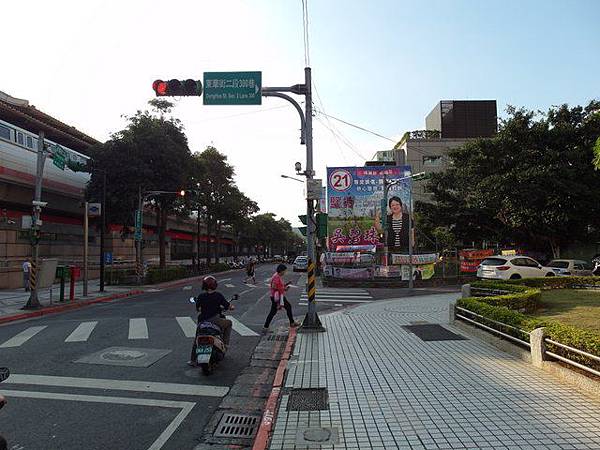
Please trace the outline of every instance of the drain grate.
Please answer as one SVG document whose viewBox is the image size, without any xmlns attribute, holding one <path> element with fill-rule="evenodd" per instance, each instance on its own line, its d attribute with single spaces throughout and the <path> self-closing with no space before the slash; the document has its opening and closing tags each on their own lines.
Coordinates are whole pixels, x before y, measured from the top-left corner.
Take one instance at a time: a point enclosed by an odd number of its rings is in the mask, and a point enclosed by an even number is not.
<svg viewBox="0 0 600 450">
<path fill-rule="evenodd" d="M 288 337 L 288 335 L 269 335 L 267 338 L 268 341 L 287 341 Z"/>
<path fill-rule="evenodd" d="M 257 430 L 261 417 L 256 415 L 250 415 L 225 413 L 218 424 L 214 435 L 215 437 L 238 438 L 253 438 Z"/>
<path fill-rule="evenodd" d="M 328 410 L 328 393 L 326 388 L 299 388 L 297 389 L 292 389 L 289 396 L 287 406 L 287 411 L 309 411 Z"/>
<path fill-rule="evenodd" d="M 425 341 L 435 341 L 458 340 L 466 340 L 468 339 L 460 335 L 456 334 L 437 324 L 422 324 L 418 325 L 410 325 L 402 326 L 404 329 L 414 334 L 422 340 Z"/>
</svg>

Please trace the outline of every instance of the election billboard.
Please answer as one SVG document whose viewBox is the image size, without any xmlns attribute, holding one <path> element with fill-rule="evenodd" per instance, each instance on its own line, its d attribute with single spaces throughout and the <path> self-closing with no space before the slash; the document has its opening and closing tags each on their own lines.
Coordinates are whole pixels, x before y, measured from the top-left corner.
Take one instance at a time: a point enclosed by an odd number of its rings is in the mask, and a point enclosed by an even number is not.
<svg viewBox="0 0 600 450">
<path fill-rule="evenodd" d="M 409 237 L 410 199 L 411 178 L 406 178 L 411 175 L 410 166 L 368 166 L 364 167 L 332 167 L 327 169 L 328 229 L 328 243 L 330 251 L 336 251 L 338 247 L 353 246 L 372 246 L 383 247 L 384 226 L 388 228 L 388 246 L 390 250 L 398 253 L 406 253 L 408 249 Z M 382 205 L 384 194 L 384 177 L 395 184 L 389 187 L 387 205 Z M 381 219 L 385 213 L 385 220 Z"/>
</svg>

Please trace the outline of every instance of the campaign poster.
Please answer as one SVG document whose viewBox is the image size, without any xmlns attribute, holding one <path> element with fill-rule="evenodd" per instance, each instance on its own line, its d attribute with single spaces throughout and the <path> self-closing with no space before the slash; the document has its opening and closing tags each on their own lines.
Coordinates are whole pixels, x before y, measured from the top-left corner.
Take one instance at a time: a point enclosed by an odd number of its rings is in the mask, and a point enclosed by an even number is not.
<svg viewBox="0 0 600 450">
<path fill-rule="evenodd" d="M 411 176 L 410 166 L 369 166 L 365 167 L 332 167 L 327 169 L 328 229 L 329 251 L 336 251 L 338 247 L 344 246 L 375 245 L 382 248 L 384 243 L 379 237 L 385 235 L 381 218 L 384 213 L 386 217 L 385 225 L 388 232 L 388 246 L 390 250 L 405 253 L 408 249 L 409 233 L 410 201 Z M 389 188 L 387 204 L 382 209 L 382 202 L 384 195 L 384 178 L 396 183 Z"/>
</svg>

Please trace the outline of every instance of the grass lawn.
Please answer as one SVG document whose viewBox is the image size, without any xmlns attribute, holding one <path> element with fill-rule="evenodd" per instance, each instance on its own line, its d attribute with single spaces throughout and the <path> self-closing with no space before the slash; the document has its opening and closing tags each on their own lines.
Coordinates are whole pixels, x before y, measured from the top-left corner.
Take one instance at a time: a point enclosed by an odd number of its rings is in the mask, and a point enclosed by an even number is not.
<svg viewBox="0 0 600 450">
<path fill-rule="evenodd" d="M 550 317 L 559 321 L 565 324 L 576 326 L 581 328 L 600 333 L 600 290 L 582 290 L 560 289 L 542 291 L 542 295 L 540 307 L 535 313 L 536 316 Z"/>
</svg>

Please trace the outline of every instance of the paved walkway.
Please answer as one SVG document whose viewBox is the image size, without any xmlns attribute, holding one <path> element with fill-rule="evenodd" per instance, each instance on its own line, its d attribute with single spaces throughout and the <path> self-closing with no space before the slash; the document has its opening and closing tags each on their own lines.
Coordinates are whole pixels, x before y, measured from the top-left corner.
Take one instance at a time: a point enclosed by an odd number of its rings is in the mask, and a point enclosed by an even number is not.
<svg viewBox="0 0 600 450">
<path fill-rule="evenodd" d="M 415 322 L 442 323 L 451 332 L 460 333 L 458 329 L 448 325 L 448 303 L 457 298 L 455 293 L 377 302 L 321 317 L 328 332 L 319 334 L 299 334 L 289 370 L 270 446 L 273 450 L 317 448 L 352 449 L 435 449 L 439 448 L 522 449 L 600 449 L 600 401 L 580 393 L 540 370 L 487 344 L 470 337 L 466 340 L 425 341 L 401 327 Z M 328 388 L 329 409 L 309 412 L 287 410 L 291 388 Z M 307 445 L 305 430 L 309 428 L 330 428 L 334 443 Z"/>
<path fill-rule="evenodd" d="M 16 314 L 23 313 L 21 309 L 28 301 L 30 293 L 22 289 L 0 290 L 0 317 Z M 131 291 L 133 287 L 119 286 L 105 286 L 105 292 L 99 293 L 99 280 L 91 280 L 88 284 L 88 296 L 83 298 L 83 282 L 77 282 L 75 286 L 75 295 L 76 301 L 83 300 L 90 300 L 95 298 L 106 297 L 113 294 L 124 293 Z M 42 306 L 58 305 L 69 303 L 69 285 L 67 280 L 65 287 L 65 302 L 59 302 L 60 296 L 60 284 L 53 285 L 52 289 L 47 288 L 39 291 L 38 297 Z"/>
</svg>

